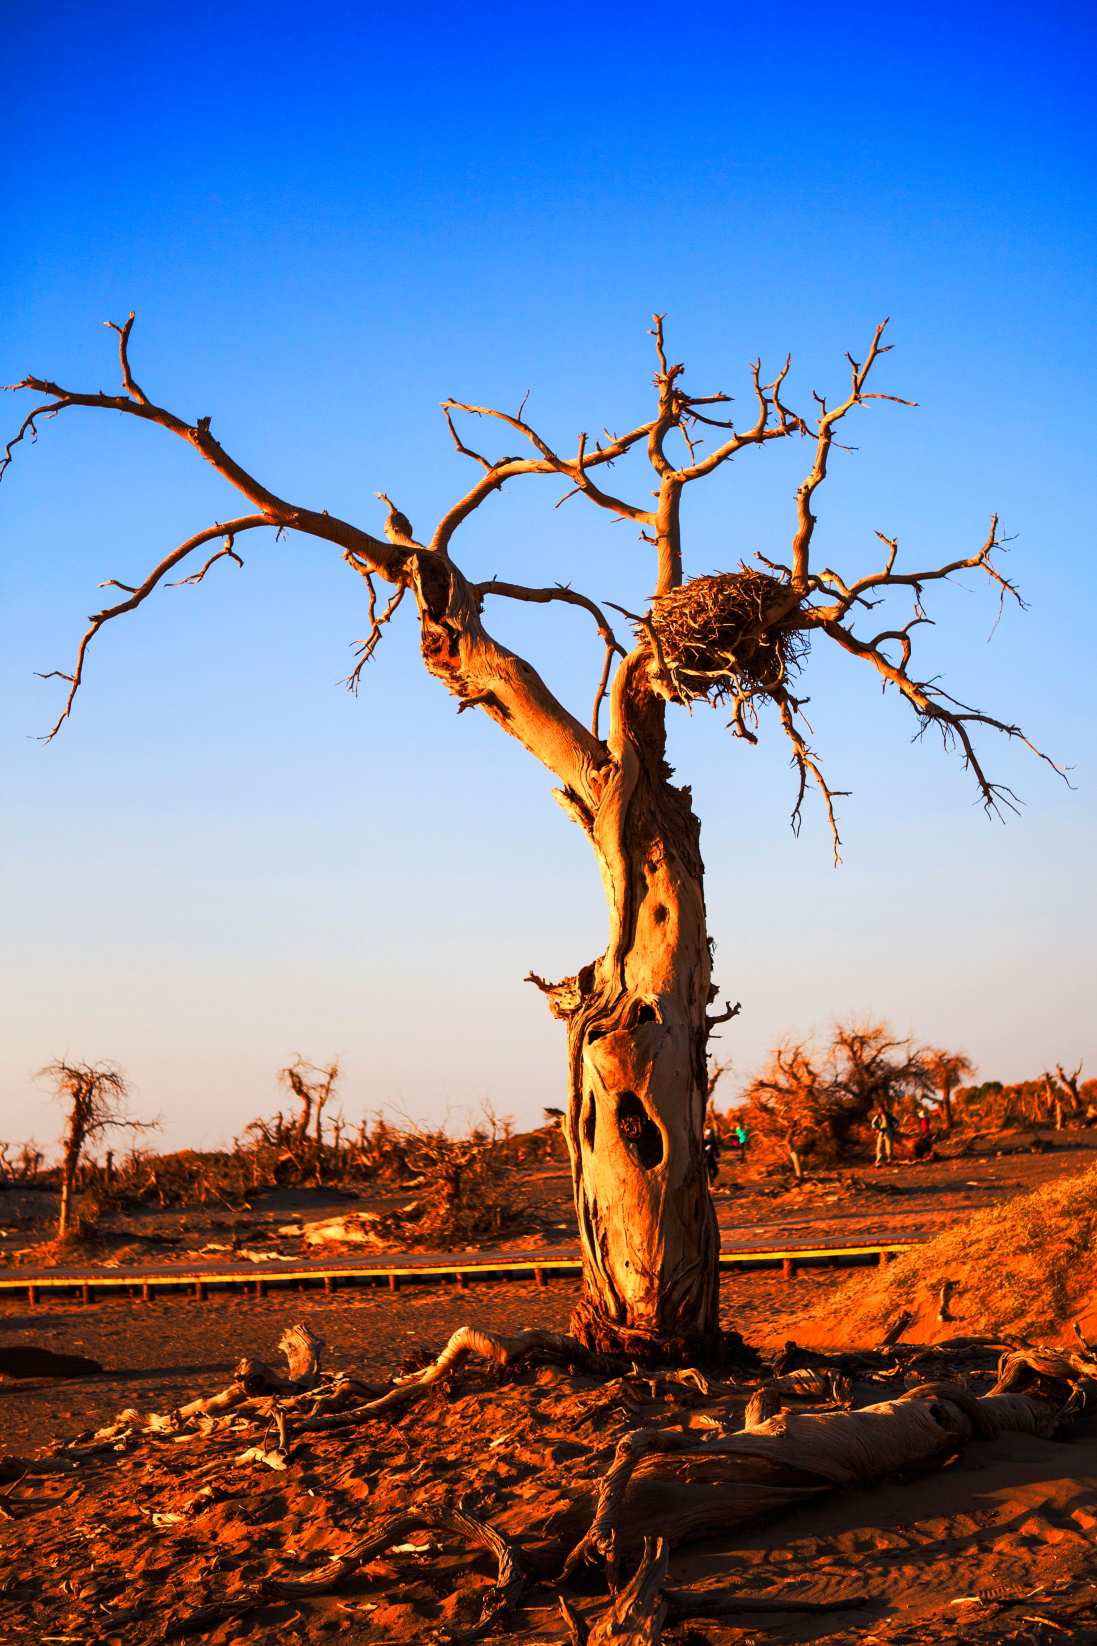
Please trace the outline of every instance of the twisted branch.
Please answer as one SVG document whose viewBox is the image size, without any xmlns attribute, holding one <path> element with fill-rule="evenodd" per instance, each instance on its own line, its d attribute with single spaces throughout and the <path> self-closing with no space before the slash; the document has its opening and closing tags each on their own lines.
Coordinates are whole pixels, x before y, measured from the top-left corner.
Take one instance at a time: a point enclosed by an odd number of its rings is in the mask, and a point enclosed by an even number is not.
<svg viewBox="0 0 1097 1646">
<path fill-rule="evenodd" d="M 627 656 L 625 648 L 618 642 L 602 611 L 593 601 L 560 583 L 552 588 L 534 589 L 502 582 L 494 578 L 487 582 L 471 586 L 480 603 L 486 594 L 496 594 L 531 603 L 547 603 L 555 600 L 583 607 L 593 615 L 606 649 L 603 667 L 593 705 L 591 725 L 592 736 L 599 737 L 599 720 L 601 704 L 607 693 L 608 683 L 614 655 Z"/>
<path fill-rule="evenodd" d="M 70 688 L 64 708 L 52 728 L 41 740 L 49 743 L 71 712 L 73 703 L 83 679 L 84 665 L 88 646 L 101 627 L 110 620 L 134 609 L 148 597 L 166 573 L 197 548 L 219 535 L 225 535 L 225 546 L 206 563 L 201 572 L 183 582 L 198 583 L 216 559 L 227 553 L 242 565 L 232 546 L 236 533 L 273 523 L 263 515 L 253 515 L 218 524 L 197 534 L 174 550 L 154 569 L 139 587 L 132 589 L 112 578 L 99 586 L 106 587 L 112 585 L 122 588 L 131 594 L 131 598 L 89 617 L 90 626 L 79 643 L 75 667 L 72 675 L 56 670 L 38 675 L 44 679 L 57 677 L 70 682 Z"/>
</svg>

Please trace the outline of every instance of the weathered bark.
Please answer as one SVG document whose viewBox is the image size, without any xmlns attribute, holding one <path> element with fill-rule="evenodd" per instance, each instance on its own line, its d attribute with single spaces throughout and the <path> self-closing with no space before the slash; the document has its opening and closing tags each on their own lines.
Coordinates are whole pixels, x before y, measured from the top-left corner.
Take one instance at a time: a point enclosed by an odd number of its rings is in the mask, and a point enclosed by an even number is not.
<svg viewBox="0 0 1097 1646">
<path fill-rule="evenodd" d="M 570 795 L 561 797 L 591 838 L 601 870 L 610 916 L 609 944 L 600 959 L 549 991 L 553 1011 L 568 1024 L 569 1102 L 565 1123 L 588 1293 L 572 1319 L 573 1334 L 597 1349 L 677 1357 L 711 1357 L 718 1344 L 718 1229 L 701 1152 L 707 1087 L 707 1007 L 712 995 L 698 824 L 687 790 L 673 786 L 664 758 L 664 701 L 649 688 L 647 650 L 641 647 L 622 664 L 615 681 L 609 747 L 613 773 L 591 815 Z"/>
<path fill-rule="evenodd" d="M 665 699 L 653 687 L 647 643 L 640 644 L 617 669 L 612 691 L 609 738 L 603 743 L 562 712 L 532 667 L 496 643 L 482 627 L 477 594 L 446 556 L 421 550 L 407 562 L 420 609 L 423 656 L 428 668 L 464 703 L 481 707 L 564 781 L 556 797 L 590 839 L 598 862 L 609 910 L 609 940 L 603 956 L 557 985 L 540 984 L 568 1031 L 569 1099 L 566 1126 L 588 1294 L 571 1324 L 575 1336 L 597 1350 L 711 1357 L 718 1344 L 718 1231 L 701 1150 L 707 1093 L 706 1010 L 712 995 L 699 833 L 688 790 L 673 786 L 665 757 Z"/>
</svg>

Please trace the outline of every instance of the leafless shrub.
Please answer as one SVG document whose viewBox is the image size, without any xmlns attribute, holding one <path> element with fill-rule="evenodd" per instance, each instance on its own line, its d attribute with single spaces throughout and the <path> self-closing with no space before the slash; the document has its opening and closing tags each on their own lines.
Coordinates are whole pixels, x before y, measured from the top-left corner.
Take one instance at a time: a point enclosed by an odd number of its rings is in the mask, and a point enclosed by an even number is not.
<svg viewBox="0 0 1097 1646">
<path fill-rule="evenodd" d="M 501 1120 L 488 1109 L 482 1124 L 473 1125 L 464 1136 L 453 1136 L 443 1128 L 423 1128 L 410 1123 L 404 1139 L 408 1163 L 423 1181 L 421 1195 L 426 1207 L 414 1227 L 417 1238 L 446 1247 L 515 1231 L 525 1223 L 525 1210 L 515 1174 L 513 1151 L 506 1146 L 513 1132 L 509 1120 Z"/>
<path fill-rule="evenodd" d="M 909 1040 L 894 1039 L 887 1024 L 854 1022 L 834 1024 L 829 1043 L 821 1048 L 812 1041 L 787 1042 L 774 1049 L 768 1064 L 745 1088 L 740 1112 L 753 1138 L 760 1161 L 788 1159 L 797 1178 L 802 1175 L 803 1158 L 811 1156 L 830 1164 L 852 1157 L 863 1143 L 870 1113 L 879 1105 L 910 1120 L 920 1107 L 922 1099 L 934 1089 L 924 1053 Z"/>
</svg>

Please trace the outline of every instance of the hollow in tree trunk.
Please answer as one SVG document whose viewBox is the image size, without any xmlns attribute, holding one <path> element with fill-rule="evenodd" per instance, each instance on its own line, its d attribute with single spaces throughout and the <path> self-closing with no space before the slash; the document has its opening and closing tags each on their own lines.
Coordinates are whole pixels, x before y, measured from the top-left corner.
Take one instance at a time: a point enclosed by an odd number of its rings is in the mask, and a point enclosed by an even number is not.
<svg viewBox="0 0 1097 1646">
<path fill-rule="evenodd" d="M 574 977 L 546 988 L 554 1013 L 568 1025 L 569 1100 L 566 1124 L 587 1294 L 572 1319 L 572 1333 L 598 1350 L 710 1358 L 718 1350 L 718 1231 L 702 1150 L 707 1087 L 706 1047 L 711 986 L 698 825 L 687 790 L 673 786 L 664 758 L 664 701 L 650 690 L 646 656 L 638 651 L 621 668 L 615 683 L 610 740 L 611 772 L 594 813 L 561 796 L 593 841 L 609 903 L 610 935 L 605 954 Z"/>
</svg>

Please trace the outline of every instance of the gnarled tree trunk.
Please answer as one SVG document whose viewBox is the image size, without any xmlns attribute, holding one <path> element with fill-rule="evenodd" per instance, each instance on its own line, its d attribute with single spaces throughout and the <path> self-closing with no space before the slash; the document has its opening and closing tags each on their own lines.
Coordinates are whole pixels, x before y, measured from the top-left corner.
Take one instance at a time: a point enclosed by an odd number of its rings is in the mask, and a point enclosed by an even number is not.
<svg viewBox="0 0 1097 1646">
<path fill-rule="evenodd" d="M 571 1322 L 575 1335 L 592 1347 L 630 1352 L 711 1356 L 718 1344 L 718 1230 L 701 1152 L 706 1099 L 706 1008 L 712 996 L 698 828 L 687 791 L 673 786 L 665 759 L 665 700 L 652 686 L 650 651 L 644 642 L 621 662 L 612 684 L 609 737 L 604 743 L 562 714 L 533 669 L 490 638 L 479 619 L 479 593 L 447 558 L 420 553 L 409 560 L 420 612 L 422 652 L 428 668 L 468 705 L 477 704 L 564 780 L 556 798 L 592 841 L 609 907 L 609 941 L 603 956 L 560 984 L 540 984 L 569 1033 L 568 1141 L 588 1294 Z"/>
<path fill-rule="evenodd" d="M 600 959 L 548 990 L 553 1011 L 568 1024 L 569 1102 L 566 1128 L 588 1294 L 572 1319 L 572 1332 L 595 1349 L 711 1355 L 717 1339 L 719 1235 L 702 1155 L 706 1079 L 707 1006 L 712 995 L 698 829 L 688 790 L 673 786 L 664 758 L 664 701 L 651 690 L 646 649 L 638 648 L 620 668 L 614 686 L 609 749 L 613 770 L 593 813 L 568 794 L 560 798 L 593 840 L 611 913 L 608 947 Z"/>
</svg>

